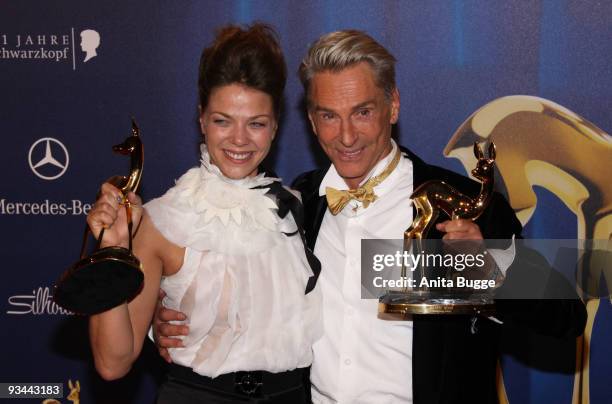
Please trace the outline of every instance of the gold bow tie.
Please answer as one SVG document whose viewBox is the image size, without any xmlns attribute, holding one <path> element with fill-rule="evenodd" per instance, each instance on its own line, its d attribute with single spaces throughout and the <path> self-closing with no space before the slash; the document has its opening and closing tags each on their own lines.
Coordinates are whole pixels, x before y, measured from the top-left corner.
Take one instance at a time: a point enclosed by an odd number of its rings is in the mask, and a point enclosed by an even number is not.
<svg viewBox="0 0 612 404">
<path fill-rule="evenodd" d="M 356 200 L 362 202 L 364 208 L 366 208 L 378 198 L 374 192 L 374 188 L 387 178 L 396 167 L 398 164 L 401 153 L 398 147 L 395 155 L 392 160 L 382 173 L 375 177 L 370 178 L 364 185 L 356 189 L 346 190 L 340 190 L 330 187 L 326 187 L 326 197 L 330 212 L 334 215 L 336 215 L 343 210 L 350 200 Z"/>
</svg>

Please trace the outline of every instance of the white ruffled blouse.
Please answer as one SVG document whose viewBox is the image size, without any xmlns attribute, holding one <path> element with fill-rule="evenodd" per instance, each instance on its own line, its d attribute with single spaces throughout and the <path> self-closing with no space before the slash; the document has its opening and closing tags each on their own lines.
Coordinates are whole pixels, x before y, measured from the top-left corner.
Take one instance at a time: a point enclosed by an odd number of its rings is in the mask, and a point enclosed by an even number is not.
<svg viewBox="0 0 612 404">
<path fill-rule="evenodd" d="M 306 284 L 312 274 L 296 224 L 290 213 L 282 219 L 276 214 L 277 206 L 274 198 L 266 195 L 268 185 L 280 179 L 266 177 L 262 174 L 238 180 L 227 179 L 210 161 L 207 149 L 203 144 L 201 166 L 188 170 L 166 194 L 147 203 L 145 207 L 156 228 L 172 243 L 185 248 L 184 263 L 176 274 L 162 278 L 161 286 L 167 295 L 164 301 L 166 307 L 182 311 L 187 315 L 190 332 L 183 340 L 185 348 L 170 348 L 170 355 L 175 363 L 190 367 L 197 373 L 211 377 L 235 371 L 261 370 L 279 372 L 310 365 L 312 361 L 311 345 L 321 336 L 320 299 L 318 288 L 305 295 Z M 264 189 L 252 189 L 262 185 Z"/>
</svg>

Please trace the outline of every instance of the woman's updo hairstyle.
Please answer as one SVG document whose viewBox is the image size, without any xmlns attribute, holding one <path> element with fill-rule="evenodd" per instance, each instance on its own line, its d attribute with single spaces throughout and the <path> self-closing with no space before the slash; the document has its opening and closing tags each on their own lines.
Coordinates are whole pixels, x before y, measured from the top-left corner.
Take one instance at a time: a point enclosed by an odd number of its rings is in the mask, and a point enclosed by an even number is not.
<svg viewBox="0 0 612 404">
<path fill-rule="evenodd" d="M 263 92 L 271 96 L 275 115 L 278 120 L 286 79 L 286 66 L 276 33 L 270 26 L 262 23 L 257 23 L 245 28 L 232 25 L 223 27 L 219 30 L 213 43 L 203 51 L 200 62 L 198 84 L 200 105 L 202 109 L 206 108 L 211 93 L 216 87 L 238 83 Z"/>
</svg>

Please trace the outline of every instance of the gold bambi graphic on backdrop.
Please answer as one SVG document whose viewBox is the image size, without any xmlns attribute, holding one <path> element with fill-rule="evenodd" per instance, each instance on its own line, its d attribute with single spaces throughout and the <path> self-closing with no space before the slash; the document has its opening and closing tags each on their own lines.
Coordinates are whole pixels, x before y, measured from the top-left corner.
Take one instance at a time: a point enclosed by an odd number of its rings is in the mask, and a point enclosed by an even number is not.
<svg viewBox="0 0 612 404">
<path fill-rule="evenodd" d="M 122 197 L 120 203 L 124 205 L 126 213 L 129 238 L 129 245 L 128 249 L 118 246 L 100 248 L 104 233 L 104 229 L 99 233 L 96 251 L 91 256 L 85 256 L 89 230 L 86 226 L 79 260 L 63 273 L 56 287 L 54 294 L 54 300 L 60 306 L 75 313 L 88 315 L 95 314 L 108 310 L 130 300 L 139 293 L 142 287 L 144 278 L 138 258 L 132 254 L 132 208 L 127 198 L 128 192 L 136 192 L 141 179 L 144 161 L 144 153 L 138 127 L 132 119 L 132 132 L 123 143 L 113 146 L 113 151 L 120 154 L 129 156 L 131 165 L 129 176 L 114 176 L 106 181 L 121 189 Z"/>
<path fill-rule="evenodd" d="M 80 383 L 78 379 L 74 385 L 71 380 L 68 381 L 68 386 L 70 390 L 68 395 L 67 395 L 66 399 L 74 404 L 80 404 Z M 54 399 L 44 399 L 41 404 L 62 404 L 61 401 Z"/>
<path fill-rule="evenodd" d="M 445 156 L 458 158 L 467 170 L 476 163 L 470 151 L 472 142 L 494 141 L 500 154 L 496 164 L 505 185 L 510 203 L 523 225 L 529 221 L 537 206 L 537 199 L 532 187 L 540 186 L 553 193 L 577 216 L 577 240 L 600 240 L 608 244 L 607 251 L 612 243 L 612 191 L 610 176 L 612 169 L 612 137 L 588 121 L 571 111 L 548 100 L 530 96 L 508 96 L 490 102 L 470 116 L 453 135 L 444 151 Z M 600 299 L 584 294 L 588 315 L 588 319 L 584 335 L 578 339 L 576 369 L 572 403 L 589 404 L 589 347 L 596 315 L 600 304 Z M 583 267 L 591 268 L 582 290 L 598 292 L 602 276 L 609 296 L 612 290 L 612 268 L 599 265 L 595 262 L 584 262 Z M 500 403 L 508 403 L 501 381 Z"/>
</svg>

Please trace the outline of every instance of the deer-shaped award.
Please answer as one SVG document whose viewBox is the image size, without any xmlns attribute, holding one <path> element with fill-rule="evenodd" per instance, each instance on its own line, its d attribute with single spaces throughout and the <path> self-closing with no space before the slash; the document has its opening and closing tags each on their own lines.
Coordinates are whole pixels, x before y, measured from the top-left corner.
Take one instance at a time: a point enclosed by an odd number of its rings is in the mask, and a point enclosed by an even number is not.
<svg viewBox="0 0 612 404">
<path fill-rule="evenodd" d="M 123 143 L 113 146 L 113 151 L 120 154 L 130 156 L 131 170 L 129 176 L 115 176 L 106 180 L 121 190 L 123 197 L 123 202 L 126 212 L 129 236 L 129 248 L 115 246 L 100 248 L 104 233 L 104 229 L 99 233 L 96 251 L 91 256 L 85 256 L 87 241 L 89 237 L 89 228 L 86 224 L 80 256 L 80 260 L 63 273 L 56 287 L 54 294 L 54 300 L 60 306 L 75 313 L 88 315 L 95 314 L 108 310 L 130 300 L 139 293 L 142 287 L 144 278 L 139 259 L 132 254 L 132 222 L 131 207 L 127 199 L 127 193 L 136 191 L 141 180 L 144 158 L 143 146 L 141 141 L 139 128 L 132 118 L 132 128 L 131 135 L 127 137 Z"/>
<path fill-rule="evenodd" d="M 423 244 L 431 227 L 442 214 L 452 219 L 464 219 L 475 220 L 483 213 L 489 202 L 494 189 L 494 162 L 496 155 L 494 143 L 490 142 L 487 159 L 477 142 L 474 142 L 474 153 L 478 161 L 476 166 L 471 172 L 473 177 L 482 182 L 479 194 L 473 198 L 468 197 L 443 181 L 437 180 L 427 181 L 415 189 L 411 196 L 416 209 L 416 214 L 411 226 L 404 232 L 404 252 L 423 252 Z M 492 313 L 494 306 L 491 295 L 486 293 L 466 293 L 465 289 L 454 288 L 451 283 L 450 288 L 437 288 L 433 290 L 428 286 L 421 286 L 421 282 L 415 282 L 415 287 L 403 289 L 399 291 L 389 291 L 380 298 L 379 311 L 379 318 L 397 320 L 405 319 L 412 314 L 461 314 Z M 419 280 L 426 276 L 423 264 L 416 266 L 413 279 Z M 407 275 L 406 266 L 403 264 L 401 275 L 403 280 Z"/>
</svg>

